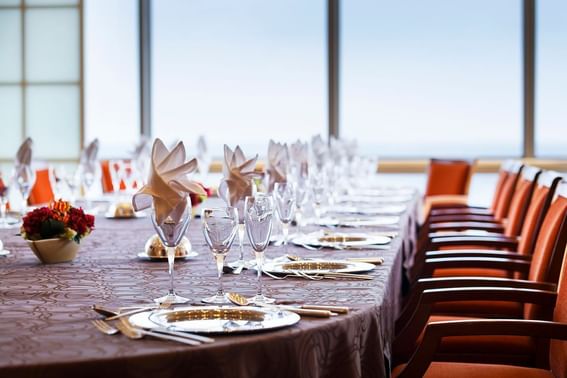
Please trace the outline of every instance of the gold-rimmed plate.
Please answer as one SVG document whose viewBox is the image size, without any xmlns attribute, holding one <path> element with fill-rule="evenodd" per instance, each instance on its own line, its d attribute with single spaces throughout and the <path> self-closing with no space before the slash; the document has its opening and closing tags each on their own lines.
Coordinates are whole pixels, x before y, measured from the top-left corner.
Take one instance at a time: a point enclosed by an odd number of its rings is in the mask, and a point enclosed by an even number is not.
<svg viewBox="0 0 567 378">
<path fill-rule="evenodd" d="M 405 204 L 385 205 L 377 206 L 371 205 L 373 206 L 348 205 L 342 204 L 328 208 L 328 213 L 344 214 L 348 214 L 373 215 L 399 215 L 407 210 L 407 206 Z"/>
<path fill-rule="evenodd" d="M 223 307 L 213 306 L 193 307 L 178 308 L 173 310 L 159 310 L 132 315 L 129 319 L 134 326 L 149 329 L 157 327 L 163 327 L 176 331 L 198 333 L 216 333 L 223 334 L 257 332 L 277 329 L 294 325 L 300 320 L 300 316 L 294 313 L 274 308 L 262 308 L 247 306 L 240 307 L 230 306 Z"/>
<path fill-rule="evenodd" d="M 318 224 L 322 226 L 354 227 L 368 227 L 391 226 L 395 226 L 399 224 L 400 218 L 399 216 L 390 216 L 368 217 L 361 217 L 343 216 L 341 217 L 329 217 L 321 218 Z"/>
<path fill-rule="evenodd" d="M 336 248 L 361 247 L 375 245 L 386 245 L 390 243 L 392 239 L 388 236 L 380 235 L 375 235 L 360 233 L 327 233 L 315 232 L 298 237 L 291 240 L 292 243 L 300 246 L 307 245 L 315 247 L 332 248 Z"/>
<path fill-rule="evenodd" d="M 297 272 L 308 274 L 341 273 L 358 273 L 367 272 L 375 269 L 375 265 L 370 263 L 349 261 L 347 260 L 299 260 L 301 261 L 283 262 L 275 262 L 267 263 L 263 266 L 263 270 L 273 274 L 293 274 Z"/>
</svg>

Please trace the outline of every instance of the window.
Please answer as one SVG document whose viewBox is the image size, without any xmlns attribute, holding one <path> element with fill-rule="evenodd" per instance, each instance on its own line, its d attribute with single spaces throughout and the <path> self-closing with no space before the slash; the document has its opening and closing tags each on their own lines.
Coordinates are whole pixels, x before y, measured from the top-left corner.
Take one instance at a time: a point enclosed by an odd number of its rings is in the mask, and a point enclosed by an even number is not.
<svg viewBox="0 0 567 378">
<path fill-rule="evenodd" d="M 378 1 L 372 0 L 341 1 L 341 136 L 358 139 L 362 149 L 368 153 L 391 157 L 457 156 L 484 157 L 521 156 L 522 133 L 522 53 L 521 48 L 522 26 L 521 0 L 498 1 L 484 0 L 453 1 L 435 0 Z"/>
<path fill-rule="evenodd" d="M 546 0 L 537 2 L 536 21 L 537 32 L 536 51 L 536 79 L 535 140 L 536 156 L 567 158 L 567 25 L 565 21 L 567 17 L 567 3 L 563 0 Z"/>
<path fill-rule="evenodd" d="M 327 134 L 326 107 L 326 54 L 325 1 L 283 0 L 246 0 L 240 1 L 222 0 L 210 1 L 160 0 L 152 2 L 152 118 L 153 136 L 160 137 L 169 142 L 181 139 L 190 145 L 195 144 L 200 133 L 206 136 L 211 152 L 218 157 L 222 154 L 222 143 L 240 144 L 247 154 L 266 153 L 269 138 L 291 141 L 320 133 Z"/>
<path fill-rule="evenodd" d="M 12 159 L 21 141 L 28 135 L 40 143 L 36 143 L 34 149 L 34 159 L 72 159 L 77 157 L 79 152 L 81 123 L 80 102 L 81 79 L 80 66 L 81 62 L 80 19 L 80 6 L 78 1 L 48 0 L 30 0 L 14 1 L 2 0 L 0 4 L 0 125 L 0 139 L 4 143 L 0 153 L 0 159 Z"/>
<path fill-rule="evenodd" d="M 84 33 L 85 47 L 85 144 L 96 138 L 100 140 L 100 156 L 104 158 L 128 156 L 139 139 L 140 131 L 140 91 L 138 15 L 138 0 L 87 0 L 85 4 L 85 29 Z"/>
</svg>

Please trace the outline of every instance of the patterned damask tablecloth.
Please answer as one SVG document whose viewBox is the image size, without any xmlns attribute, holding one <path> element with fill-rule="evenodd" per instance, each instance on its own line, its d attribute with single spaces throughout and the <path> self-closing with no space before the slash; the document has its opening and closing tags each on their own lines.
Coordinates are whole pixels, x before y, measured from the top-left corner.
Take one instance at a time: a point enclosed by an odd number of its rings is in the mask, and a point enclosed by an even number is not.
<svg viewBox="0 0 567 378">
<path fill-rule="evenodd" d="M 130 340 L 120 335 L 104 336 L 89 323 L 98 316 L 90 308 L 91 304 L 127 305 L 145 303 L 165 293 L 169 284 L 166 264 L 138 260 L 136 256 L 143 249 L 146 239 L 153 233 L 149 218 L 126 220 L 108 220 L 98 216 L 95 232 L 83 241 L 78 258 L 70 263 L 42 266 L 22 239 L 15 235 L 16 230 L 0 230 L 0 237 L 11 254 L 5 258 L 0 258 L 0 377 L 86 377 L 91 376 L 152 377 L 381 377 L 386 375 L 384 355 L 388 356 L 395 317 L 398 311 L 404 260 L 411 255 L 417 201 L 413 201 L 400 221 L 400 236 L 394 239 L 389 250 L 326 250 L 312 251 L 292 246 L 288 252 L 304 256 L 338 258 L 368 256 L 383 256 L 386 262 L 371 272 L 375 280 L 332 280 L 314 281 L 298 279 L 275 280 L 263 277 L 266 294 L 278 299 L 300 303 L 348 305 L 352 309 L 349 314 L 326 319 L 304 318 L 295 326 L 275 331 L 242 335 L 216 336 L 216 343 L 194 347 L 154 339 Z M 176 263 L 176 290 L 197 302 L 217 290 L 216 269 L 201 232 L 200 220 L 195 219 L 190 227 L 189 236 L 199 256 L 195 259 Z M 245 271 L 240 275 L 224 275 L 225 289 L 252 297 L 256 287 L 256 271 Z M 282 247 L 269 246 L 267 258 L 283 255 Z M 236 243 L 229 255 L 229 262 L 238 255 Z M 247 246 L 248 257 L 252 258 L 251 248 Z"/>
</svg>

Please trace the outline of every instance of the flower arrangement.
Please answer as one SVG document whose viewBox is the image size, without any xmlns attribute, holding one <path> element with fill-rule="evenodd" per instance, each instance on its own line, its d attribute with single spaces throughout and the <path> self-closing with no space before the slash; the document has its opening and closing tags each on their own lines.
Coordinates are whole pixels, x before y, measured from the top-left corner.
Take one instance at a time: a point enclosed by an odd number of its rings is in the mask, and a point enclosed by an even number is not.
<svg viewBox="0 0 567 378">
<path fill-rule="evenodd" d="M 202 187 L 206 194 L 202 195 L 194 193 L 190 193 L 190 198 L 192 207 L 196 207 L 210 196 L 213 194 L 212 189 L 206 187 L 202 184 L 200 183 L 196 183 Z"/>
<path fill-rule="evenodd" d="M 62 238 L 75 241 L 78 244 L 82 238 L 87 236 L 94 228 L 95 217 L 84 213 L 83 209 L 72 207 L 69 202 L 60 200 L 51 203 L 48 207 L 42 207 L 34 210 L 26 214 L 23 218 L 23 224 L 21 228 L 21 234 L 24 239 L 31 240 L 38 240 L 56 238 Z"/>
</svg>

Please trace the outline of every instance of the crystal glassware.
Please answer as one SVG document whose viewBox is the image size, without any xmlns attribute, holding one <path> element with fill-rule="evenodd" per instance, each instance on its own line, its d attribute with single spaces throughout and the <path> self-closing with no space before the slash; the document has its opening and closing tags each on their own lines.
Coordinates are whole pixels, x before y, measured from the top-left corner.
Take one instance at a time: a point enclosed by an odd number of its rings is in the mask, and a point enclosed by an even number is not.
<svg viewBox="0 0 567 378">
<path fill-rule="evenodd" d="M 274 206 L 272 198 L 266 194 L 258 193 L 254 196 L 248 196 L 245 200 L 245 219 L 247 236 L 255 253 L 257 268 L 257 274 L 258 280 L 256 296 L 252 300 L 256 304 L 267 303 L 274 303 L 274 299 L 265 297 L 262 292 L 262 283 L 261 278 L 265 254 L 265 250 L 268 246 L 272 230 L 272 221 L 274 210 Z"/>
<path fill-rule="evenodd" d="M 238 210 L 232 206 L 225 208 L 206 208 L 202 210 L 202 222 L 205 239 L 216 261 L 218 280 L 218 289 L 216 294 L 211 297 L 203 299 L 203 302 L 213 304 L 231 304 L 224 292 L 222 282 L 222 277 L 224 262 L 225 258 L 229 251 L 236 235 L 239 223 L 238 219 Z"/>
<path fill-rule="evenodd" d="M 284 183 L 275 183 L 273 192 L 278 218 L 282 224 L 282 228 L 284 240 L 283 241 L 284 250 L 287 254 L 287 248 L 289 233 L 289 226 L 294 216 L 295 210 L 296 196 L 295 185 L 289 182 Z"/>
<path fill-rule="evenodd" d="M 9 197 L 11 182 L 10 178 L 2 175 L 2 172 L 0 172 L 0 229 L 7 228 L 11 228 L 16 226 L 18 222 L 16 218 L 7 217 L 7 205 Z"/>
<path fill-rule="evenodd" d="M 85 191 L 84 198 L 86 202 L 85 206 L 87 211 L 92 211 L 90 197 L 91 199 L 90 193 L 97 179 L 100 180 L 100 169 L 97 161 L 93 163 L 84 163 L 79 166 L 78 170 L 80 179 Z"/>
<path fill-rule="evenodd" d="M 174 271 L 175 251 L 182 239 L 190 223 L 192 213 L 190 197 L 186 196 L 177 206 L 176 213 L 181 212 L 180 217 L 173 218 L 169 216 L 160 224 L 158 224 L 155 212 L 155 207 L 152 211 L 151 217 L 152 223 L 161 241 L 166 248 L 170 280 L 170 287 L 169 291 L 166 295 L 153 300 L 160 304 L 164 303 L 179 304 L 188 302 L 190 299 L 177 295 L 174 289 Z"/>
<path fill-rule="evenodd" d="M 22 200 L 21 212 L 22 216 L 26 214 L 27 208 L 28 199 L 36 179 L 35 173 L 31 166 L 23 165 L 15 169 L 14 180 L 16 186 L 21 194 Z"/>
<path fill-rule="evenodd" d="M 244 238 L 245 234 L 244 211 L 244 198 L 238 201 L 233 205 L 237 210 L 239 218 L 238 219 L 238 231 L 237 231 L 239 243 L 239 256 L 238 260 L 233 262 L 229 264 L 235 270 L 235 274 L 241 272 L 243 268 L 248 267 L 247 263 L 244 259 Z M 229 207 L 231 206 L 230 199 L 230 192 L 226 180 L 222 180 L 218 190 L 218 194 L 220 198 L 222 198 Z M 251 189 L 251 194 L 254 195 L 256 193 L 257 189 L 256 185 L 253 180 L 250 181 Z"/>
</svg>

